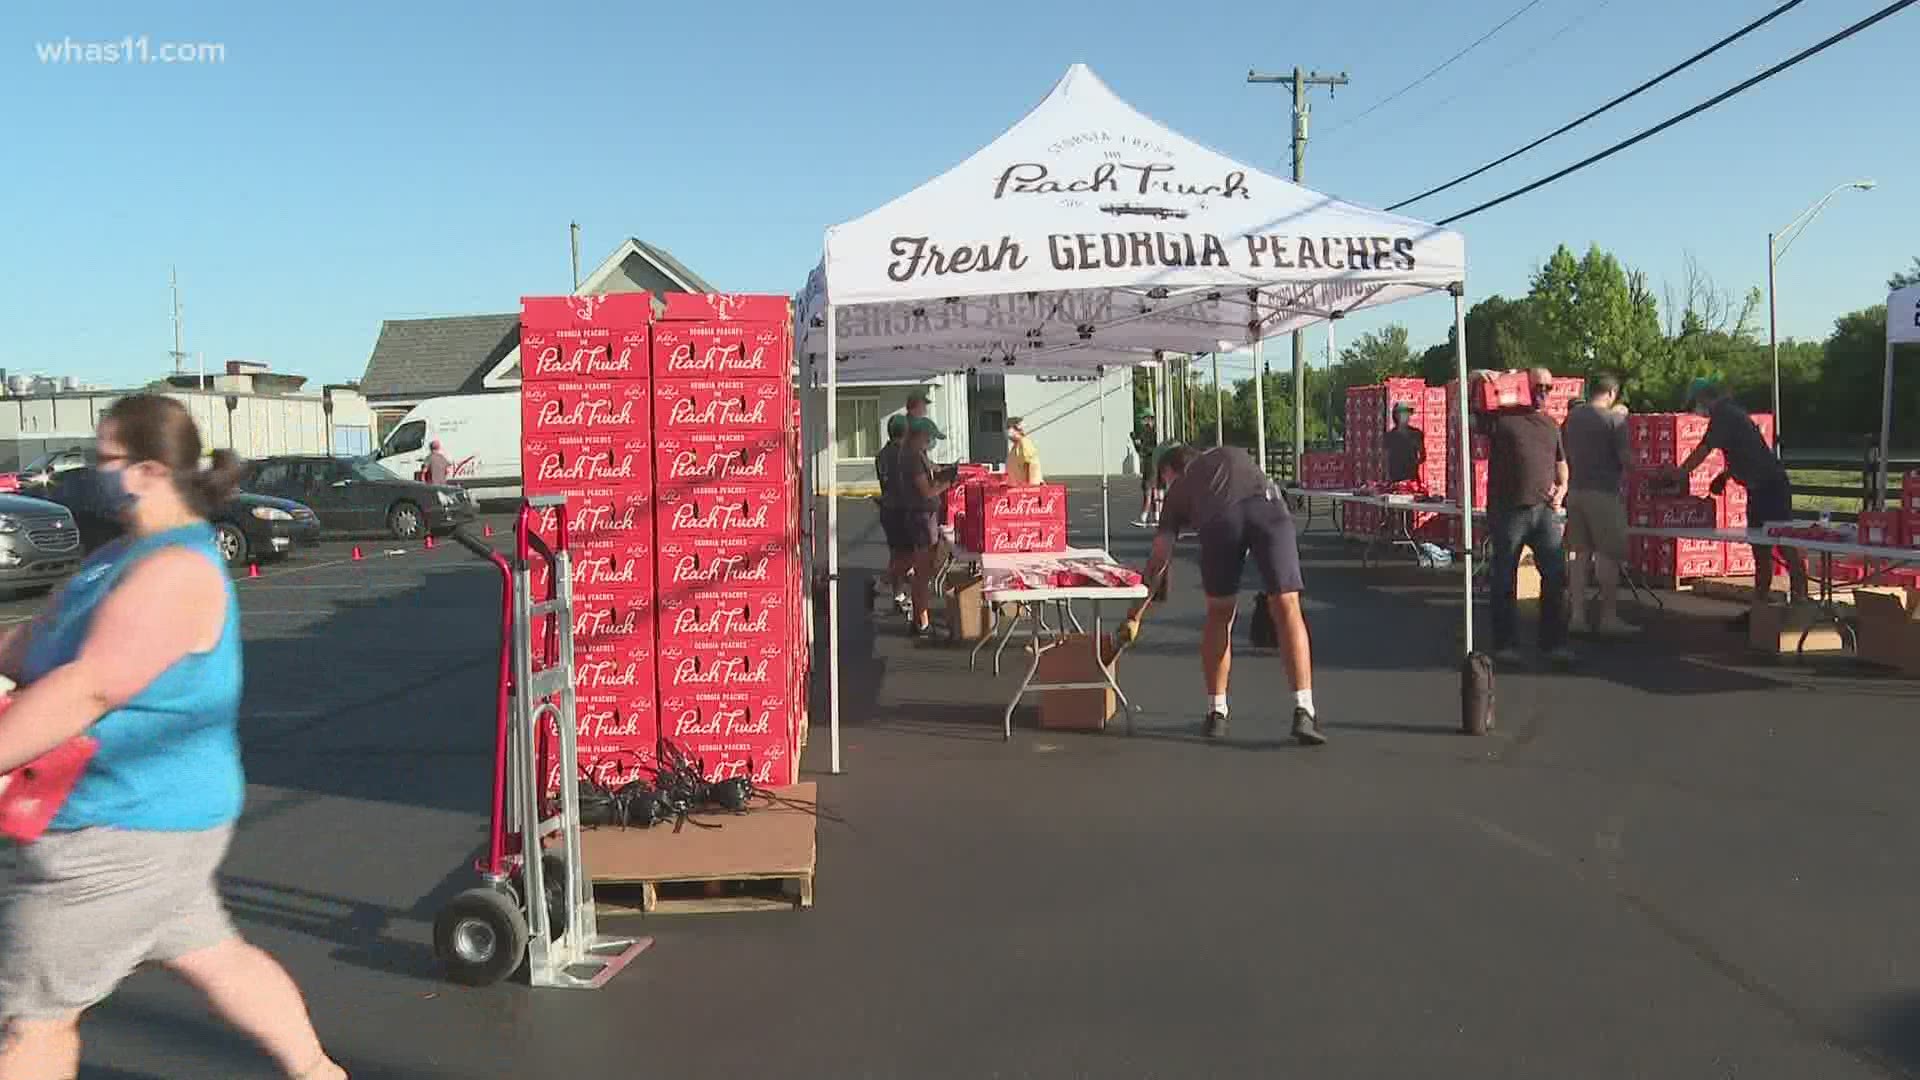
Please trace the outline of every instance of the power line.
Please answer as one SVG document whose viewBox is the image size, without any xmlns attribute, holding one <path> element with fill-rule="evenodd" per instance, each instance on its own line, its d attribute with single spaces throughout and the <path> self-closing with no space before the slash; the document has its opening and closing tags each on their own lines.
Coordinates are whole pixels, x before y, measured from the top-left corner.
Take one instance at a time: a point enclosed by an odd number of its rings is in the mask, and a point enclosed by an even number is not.
<svg viewBox="0 0 1920 1080">
<path fill-rule="evenodd" d="M 1569 131 L 1631 99 L 1700 61 L 1801 4 L 1805 0 L 1787 0 L 1783 4 L 1698 53 L 1576 119 L 1510 153 L 1461 176 L 1385 208 L 1391 212 L 1449 189 L 1485 173 Z"/>
<path fill-rule="evenodd" d="M 1358 123 L 1379 109 L 1398 99 L 1427 81 L 1483 44 L 1526 12 L 1539 4 L 1542 0 L 1531 0 L 1460 51 L 1405 86 L 1377 102 L 1353 118 L 1335 126 L 1325 134 L 1330 135 Z"/>
<path fill-rule="evenodd" d="M 1444 226 L 1517 198 L 1631 147 L 1681 122 L 1707 110 L 1831 47 L 1912 5 L 1917 0 L 1898 0 L 1887 7 L 1720 94 L 1634 136 L 1548 176 L 1494 199 L 1436 222 Z"/>
<path fill-rule="evenodd" d="M 1554 32 L 1529 48 L 1495 72 L 1490 73 L 1491 77 L 1471 84 L 1442 99 L 1425 111 L 1402 123 L 1386 129 L 1389 132 L 1400 130 L 1417 120 L 1438 112 L 1478 89 L 1490 84 L 1524 66 L 1557 41 L 1609 6 L 1614 0 L 1598 0 L 1600 2 L 1582 6 L 1578 13 L 1564 23 Z"/>
</svg>

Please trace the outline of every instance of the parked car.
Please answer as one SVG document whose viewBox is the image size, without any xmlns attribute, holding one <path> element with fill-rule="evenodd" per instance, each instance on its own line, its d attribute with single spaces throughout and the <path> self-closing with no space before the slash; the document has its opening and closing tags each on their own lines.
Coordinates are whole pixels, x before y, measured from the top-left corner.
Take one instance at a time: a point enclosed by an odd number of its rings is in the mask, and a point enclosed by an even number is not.
<svg viewBox="0 0 1920 1080">
<path fill-rule="evenodd" d="M 298 548 L 319 543 L 321 522 L 311 509 L 294 501 L 236 491 L 209 517 L 222 555 L 230 566 L 242 566 L 252 561 L 285 556 Z M 55 475 L 49 483 L 29 485 L 30 493 L 68 508 L 77 524 L 84 551 L 90 552 L 120 536 L 125 530 L 119 519 L 103 510 L 91 485 L 91 472 L 69 470 Z"/>
<path fill-rule="evenodd" d="M 80 535 L 73 515 L 64 506 L 41 499 L 15 494 L 0 495 L 0 590 L 11 592 L 32 590 L 56 584 L 78 567 L 83 555 Z"/>
<path fill-rule="evenodd" d="M 70 447 L 40 455 L 21 468 L 16 475 L 19 485 L 22 489 L 50 483 L 56 476 L 85 467 L 90 461 L 91 449 L 84 447 Z"/>
<path fill-rule="evenodd" d="M 429 532 L 444 533 L 476 519 L 476 506 L 471 494 L 457 487 L 431 485 L 401 477 L 372 460 L 317 456 L 270 457 L 254 462 L 242 487 L 249 492 L 305 502 L 317 515 L 324 531 L 362 533 L 384 531 L 399 539 L 414 539 Z"/>
</svg>

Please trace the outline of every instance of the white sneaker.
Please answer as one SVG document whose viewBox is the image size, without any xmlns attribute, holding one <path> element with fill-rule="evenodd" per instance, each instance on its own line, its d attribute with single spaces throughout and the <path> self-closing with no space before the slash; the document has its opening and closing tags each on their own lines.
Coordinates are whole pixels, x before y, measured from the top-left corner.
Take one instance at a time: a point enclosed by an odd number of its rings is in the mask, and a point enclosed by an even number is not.
<svg viewBox="0 0 1920 1080">
<path fill-rule="evenodd" d="M 1153 523 L 1144 517 L 1134 519 L 1131 523 L 1135 528 L 1148 528 L 1152 527 Z"/>
</svg>

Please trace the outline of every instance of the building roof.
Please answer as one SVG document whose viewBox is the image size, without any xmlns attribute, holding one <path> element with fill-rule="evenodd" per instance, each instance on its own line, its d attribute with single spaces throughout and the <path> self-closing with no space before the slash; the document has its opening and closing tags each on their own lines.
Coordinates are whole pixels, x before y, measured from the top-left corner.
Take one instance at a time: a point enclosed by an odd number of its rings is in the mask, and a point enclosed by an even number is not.
<svg viewBox="0 0 1920 1080">
<path fill-rule="evenodd" d="M 488 368 L 518 346 L 518 313 L 384 321 L 359 389 L 368 398 L 404 398 L 458 393 L 476 378 L 476 368 Z"/>
<path fill-rule="evenodd" d="M 715 293 L 717 289 L 693 272 L 666 250 L 633 237 L 628 237 L 597 267 L 582 281 L 577 292 L 581 295 L 590 295 L 601 291 L 608 278 L 625 264 L 627 259 L 636 255 L 648 262 L 680 290 L 691 293 Z"/>
</svg>

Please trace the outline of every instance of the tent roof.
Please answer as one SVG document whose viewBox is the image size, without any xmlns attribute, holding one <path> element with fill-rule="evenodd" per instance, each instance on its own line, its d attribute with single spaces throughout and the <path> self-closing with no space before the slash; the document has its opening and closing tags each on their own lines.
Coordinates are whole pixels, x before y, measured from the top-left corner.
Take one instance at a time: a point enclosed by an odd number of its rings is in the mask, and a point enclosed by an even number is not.
<svg viewBox="0 0 1920 1080">
<path fill-rule="evenodd" d="M 823 258 L 800 297 L 804 354 L 824 355 L 827 303 L 833 304 L 841 372 L 850 377 L 912 376 L 984 364 L 1026 368 L 1084 368 L 1148 358 L 1155 349 L 1203 353 L 1279 334 L 1358 309 L 1465 283 L 1465 243 L 1461 234 L 1405 217 L 1346 203 L 1241 164 L 1158 124 L 1120 99 L 1084 65 L 1075 64 L 1040 104 L 994 142 L 942 175 L 860 218 L 828 229 Z"/>
</svg>

